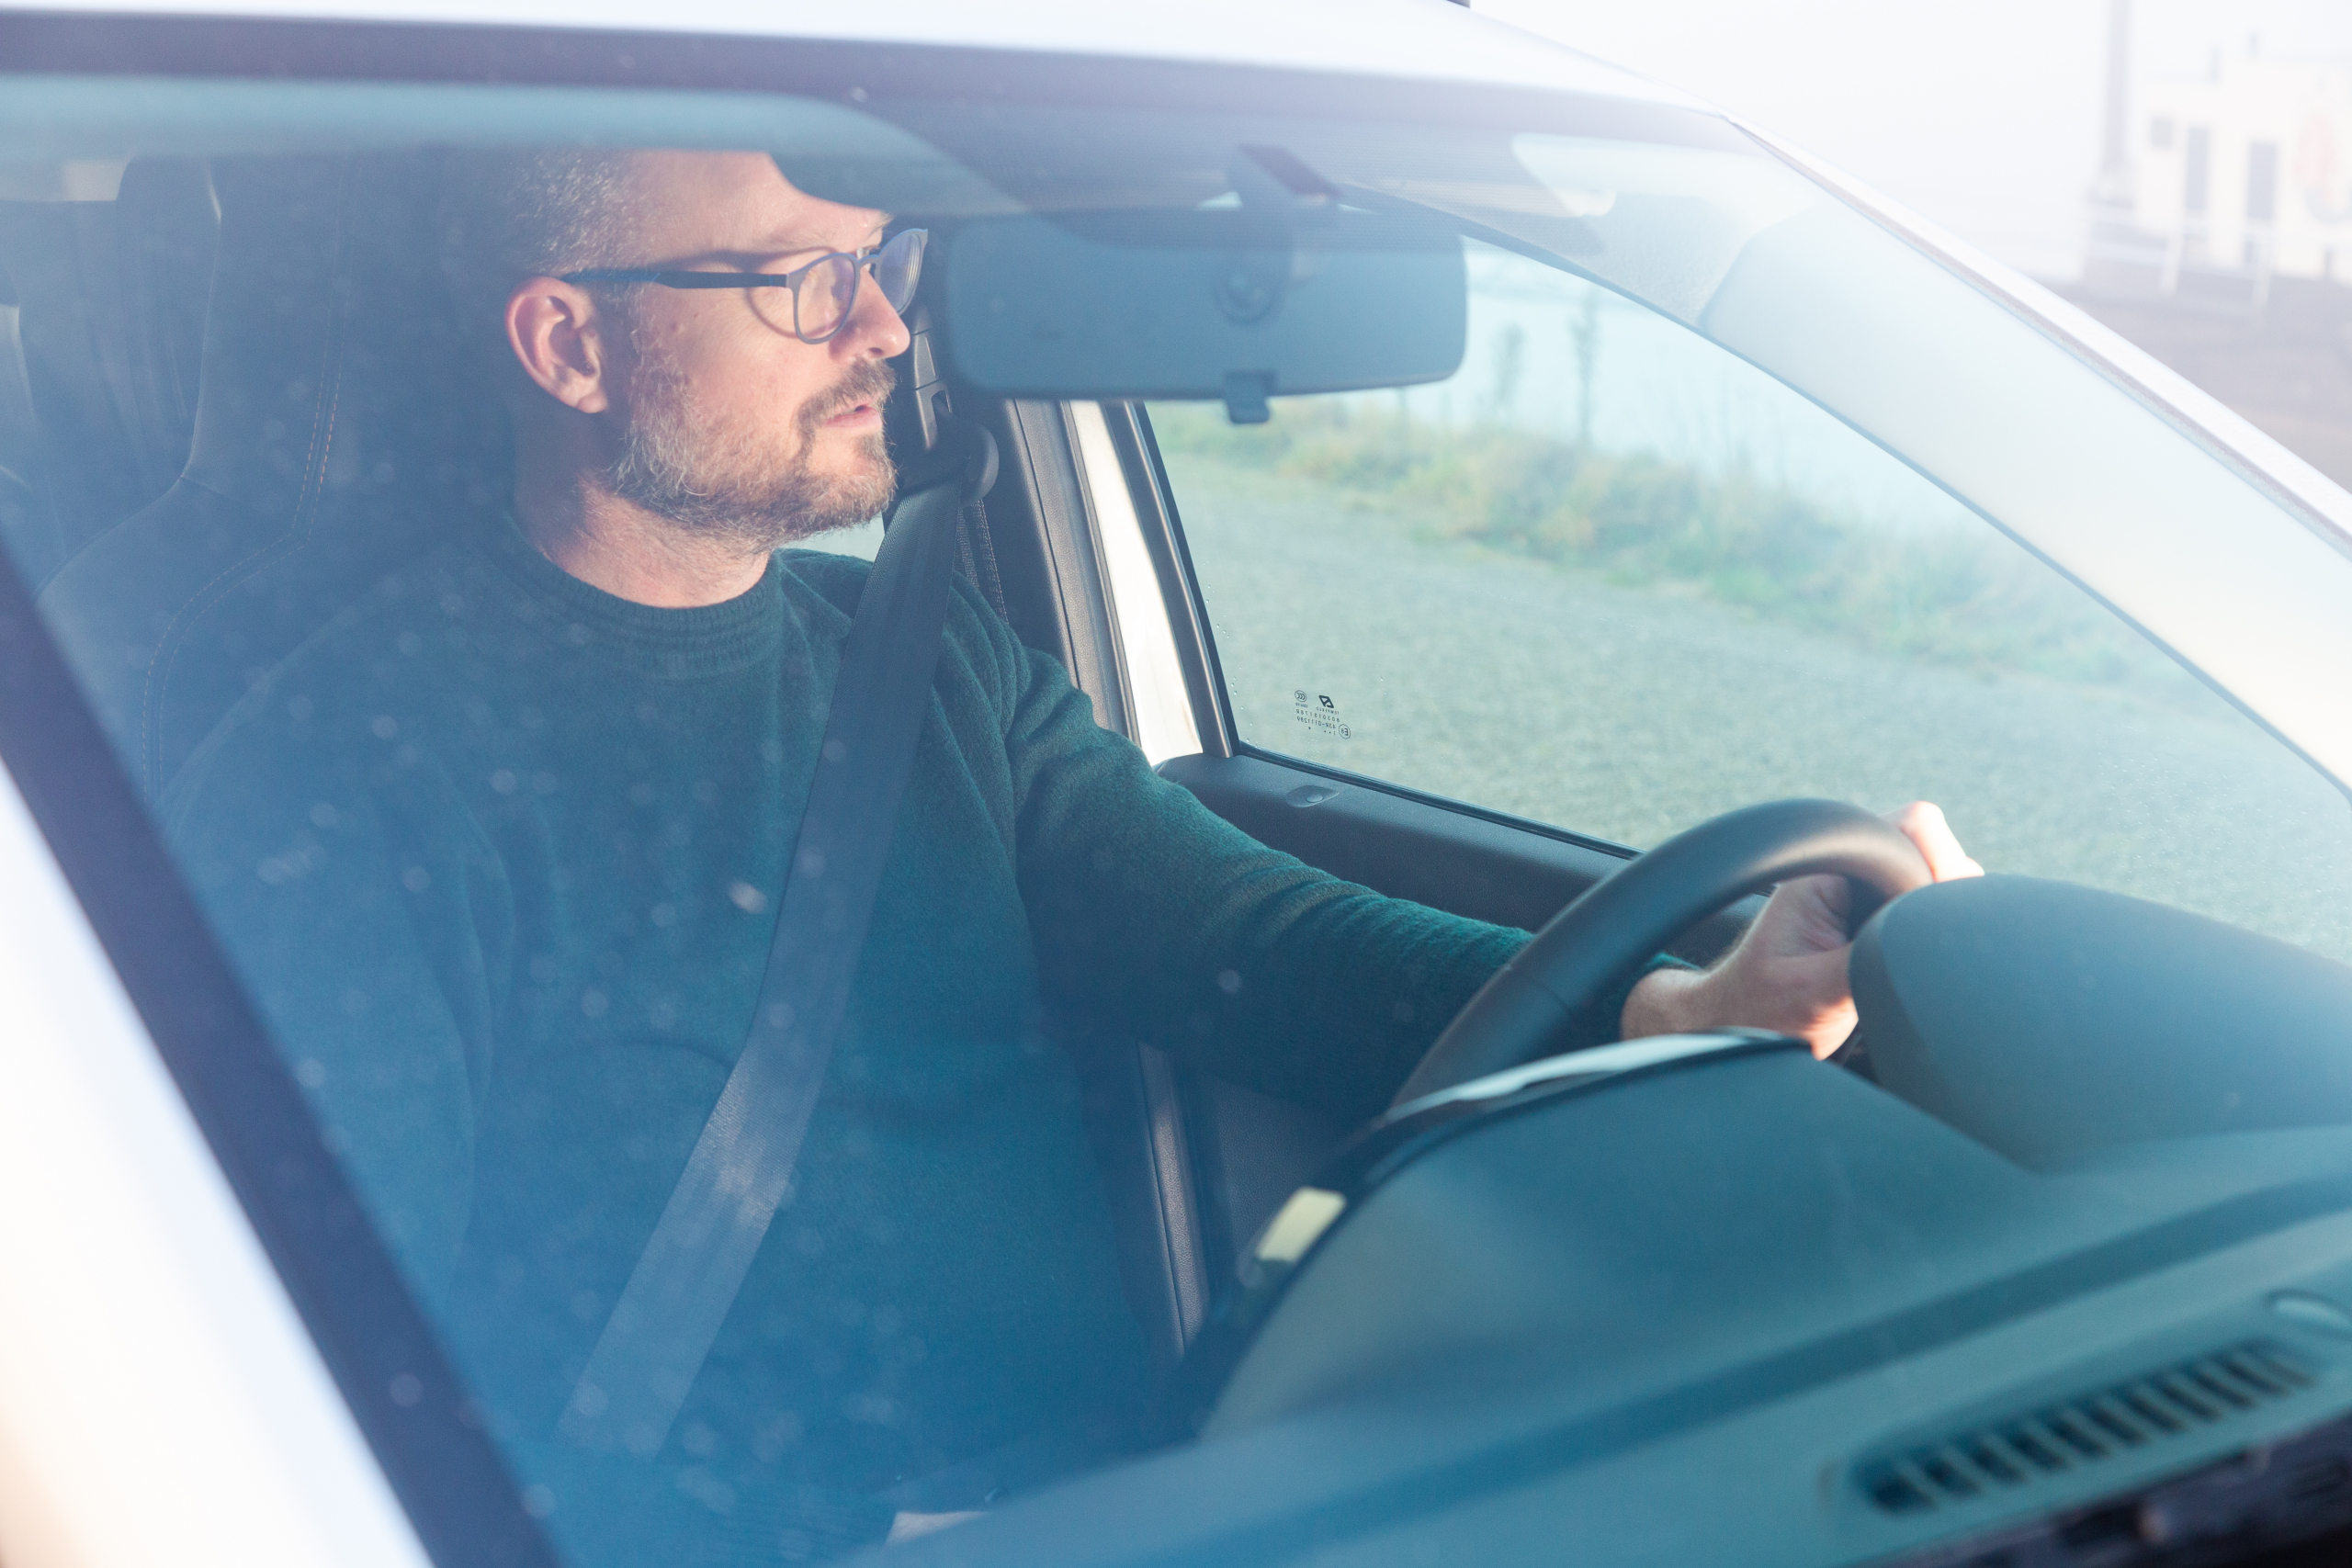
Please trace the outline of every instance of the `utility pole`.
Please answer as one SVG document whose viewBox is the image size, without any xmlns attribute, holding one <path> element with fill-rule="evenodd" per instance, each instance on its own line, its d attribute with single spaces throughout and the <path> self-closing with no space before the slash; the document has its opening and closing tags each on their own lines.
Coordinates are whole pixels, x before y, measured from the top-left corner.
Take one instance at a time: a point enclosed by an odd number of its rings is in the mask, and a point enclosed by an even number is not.
<svg viewBox="0 0 2352 1568">
<path fill-rule="evenodd" d="M 2102 149 L 2099 167 L 2086 194 L 2086 225 L 2084 280 L 2109 287 L 2127 280 L 2150 263 L 2142 253 L 2146 243 L 2137 235 L 2131 123 L 2132 0 L 2108 0 Z M 2169 276 L 2169 261 L 2160 270 Z"/>
<path fill-rule="evenodd" d="M 2123 208 L 2131 201 L 2132 143 L 2130 127 L 2132 0 L 2109 0 L 2106 47 L 2106 83 L 2101 166 L 2093 190 L 2094 200 L 2107 208 Z"/>
<path fill-rule="evenodd" d="M 1600 330 L 1601 289 L 1598 284 L 1588 283 L 1577 314 L 1573 319 L 1570 327 L 1578 387 L 1578 448 L 1589 451 L 1593 437 L 1594 393 Z"/>
</svg>

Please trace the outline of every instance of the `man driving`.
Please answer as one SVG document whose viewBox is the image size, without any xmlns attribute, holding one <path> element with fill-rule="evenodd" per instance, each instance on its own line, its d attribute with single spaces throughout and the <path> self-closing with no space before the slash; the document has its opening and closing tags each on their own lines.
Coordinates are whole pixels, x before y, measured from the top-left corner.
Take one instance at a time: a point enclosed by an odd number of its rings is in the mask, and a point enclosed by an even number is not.
<svg viewBox="0 0 2352 1568">
<path fill-rule="evenodd" d="M 894 493 L 880 417 L 909 334 L 875 264 L 887 217 L 800 193 L 765 153 L 566 152 L 462 159 L 448 214 L 450 274 L 496 355 L 515 453 L 511 516 L 390 577 L 270 674 L 196 754 L 165 797 L 168 825 L 333 1140 L 553 1529 L 594 1560 L 741 1562 L 827 1556 L 922 1523 L 883 1494 L 910 1480 L 1050 1432 L 1112 1432 L 1146 1397 L 1146 1353 L 1123 1292 L 1065 1040 L 1100 1031 L 1148 1041 L 1242 1084 L 1360 1120 L 1377 1113 L 1456 1011 L 1527 936 L 1370 893 L 1256 843 L 1156 774 L 1065 676 L 959 582 L 866 947 L 791 1189 L 675 1421 L 654 1453 L 589 1451 L 558 1436 L 562 1409 L 746 1040 L 864 562 L 791 547 L 877 515 Z M 1800 1035 L 1826 1055 L 1852 1027 L 1839 879 L 1784 885 L 1734 951 L 1708 972 L 1657 965 L 1584 1021 L 1577 1043 L 1738 1023 Z M 1939 878 L 1976 872 L 1932 806 L 1895 814 Z M 797 275 L 791 286 L 702 288 L 598 279 L 611 271 Z"/>
</svg>

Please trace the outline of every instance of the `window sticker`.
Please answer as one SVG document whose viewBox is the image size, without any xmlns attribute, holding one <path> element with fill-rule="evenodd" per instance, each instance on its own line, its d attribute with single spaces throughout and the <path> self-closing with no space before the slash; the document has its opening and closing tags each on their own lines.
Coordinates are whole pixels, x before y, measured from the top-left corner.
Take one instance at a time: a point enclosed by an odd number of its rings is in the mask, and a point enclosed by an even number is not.
<svg viewBox="0 0 2352 1568">
<path fill-rule="evenodd" d="M 1333 695 L 1303 688 L 1294 688 L 1294 720 L 1317 739 L 1336 739 L 1344 742 L 1351 739 L 1351 727 L 1341 714 Z"/>
</svg>

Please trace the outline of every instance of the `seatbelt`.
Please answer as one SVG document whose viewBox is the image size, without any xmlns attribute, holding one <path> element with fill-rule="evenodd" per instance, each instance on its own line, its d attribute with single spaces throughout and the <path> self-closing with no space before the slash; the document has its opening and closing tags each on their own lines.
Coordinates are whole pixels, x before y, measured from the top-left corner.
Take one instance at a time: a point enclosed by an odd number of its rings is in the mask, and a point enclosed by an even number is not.
<svg viewBox="0 0 2352 1568">
<path fill-rule="evenodd" d="M 905 496 L 893 511 L 846 638 L 749 1038 L 558 1424 L 560 1436 L 583 1447 L 650 1456 L 660 1449 L 739 1292 L 788 1186 L 842 1023 L 930 696 L 948 603 L 959 511 L 984 493 L 996 474 L 996 447 L 983 429 L 958 422 L 944 428 L 937 457 L 948 470 Z"/>
</svg>

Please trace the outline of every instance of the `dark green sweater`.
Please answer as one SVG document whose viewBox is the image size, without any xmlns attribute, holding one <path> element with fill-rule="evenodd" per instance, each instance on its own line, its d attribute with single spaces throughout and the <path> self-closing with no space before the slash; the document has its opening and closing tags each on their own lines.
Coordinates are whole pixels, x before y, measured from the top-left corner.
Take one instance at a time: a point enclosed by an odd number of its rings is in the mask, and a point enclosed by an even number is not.
<svg viewBox="0 0 2352 1568">
<path fill-rule="evenodd" d="M 1141 1389 L 1143 1344 L 1121 1294 L 1105 1203 L 1083 1133 L 1065 1029 L 1105 1028 L 1156 1043 L 1242 1083 L 1359 1118 L 1375 1113 L 1452 1014 L 1525 937 L 1373 894 L 1259 845 L 1153 774 L 1133 745 L 1095 727 L 1087 700 L 959 583 L 918 757 L 842 1037 L 796 1182 L 663 1452 L 649 1464 L 584 1459 L 552 1439 L 557 1416 L 743 1042 L 863 562 L 802 551 L 778 557 L 752 592 L 707 609 L 651 609 L 601 593 L 548 564 L 511 526 L 390 578 L 270 676 L 194 757 L 165 799 L 167 821 L 228 946 L 365 1197 L 557 1533 L 579 1561 L 750 1562 L 828 1551 L 878 1533 L 889 1512 L 865 1495 L 1038 1428 L 1118 1408 Z"/>
</svg>

